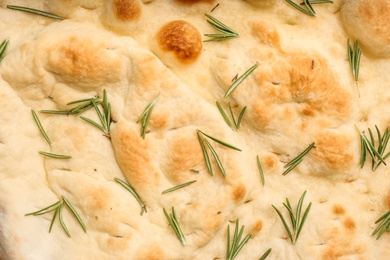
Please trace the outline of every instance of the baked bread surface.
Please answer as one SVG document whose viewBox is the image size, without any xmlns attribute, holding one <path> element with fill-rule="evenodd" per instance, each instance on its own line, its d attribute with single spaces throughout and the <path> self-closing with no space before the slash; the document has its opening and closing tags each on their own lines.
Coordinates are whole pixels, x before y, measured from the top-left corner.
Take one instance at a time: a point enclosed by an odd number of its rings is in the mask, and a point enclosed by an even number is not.
<svg viewBox="0 0 390 260">
<path fill-rule="evenodd" d="M 389 126 L 390 38 L 389 15 L 390 1 L 338 0 L 331 4 L 315 4 L 316 17 L 305 15 L 284 1 L 261 0 L 191 1 L 122 0 L 102 1 L 32 1 L 29 7 L 61 15 L 65 20 L 57 20 L 9 9 L 6 5 L 28 5 L 23 1 L 1 0 L 0 5 L 0 40 L 9 39 L 9 45 L 0 66 L 0 96 L 2 100 L 0 118 L 0 259 L 226 259 L 227 227 L 233 232 L 235 220 L 246 227 L 242 236 L 252 235 L 235 259 L 259 259 L 267 249 L 273 248 L 267 259 L 386 259 L 390 254 L 390 236 L 386 232 L 378 241 L 372 234 L 376 227 L 375 221 L 390 209 L 390 170 L 384 164 L 372 171 L 369 158 L 362 169 L 359 164 L 361 150 L 359 132 L 376 126 L 383 132 Z M 103 96 L 104 90 L 111 105 L 111 124 L 109 137 L 77 116 L 44 114 L 40 110 L 68 110 L 70 101 Z M 288 219 L 283 203 L 287 197 L 294 207 L 305 190 L 304 207 L 313 204 L 298 240 L 293 246 L 272 204 Z M 62 209 L 63 219 L 71 234 L 69 239 L 57 219 L 49 233 L 53 212 L 39 216 L 24 216 L 59 201 L 63 195 L 71 203 L 87 227 L 86 234 L 68 208 Z M 225 178 L 210 153 L 213 177 L 209 173 L 198 137 L 197 130 L 237 147 L 242 151 L 230 149 L 210 140 L 226 172 Z M 223 41 L 208 41 L 204 34 L 215 33 L 204 14 L 211 14 L 238 32 L 239 37 Z M 350 70 L 347 54 L 347 39 L 352 43 L 357 39 L 363 48 L 358 85 Z M 229 101 L 236 116 L 246 107 L 240 129 L 229 128 L 217 107 L 217 100 L 227 112 Z M 181 244 L 164 215 L 163 208 L 170 212 L 173 206 L 187 242 L 186 246 Z M 145 137 L 141 136 L 140 116 L 151 101 L 158 97 L 148 122 Z M 293 170 L 284 176 L 285 165 L 312 144 L 316 145 Z M 234 80 L 257 63 L 257 67 L 227 98 L 223 97 Z M 117 182 L 116 178 L 126 181 L 136 190 L 146 207 L 145 213 L 135 198 Z M 36 112 L 51 141 L 50 146 L 43 137 L 30 111 Z M 42 156 L 38 151 L 70 155 L 70 159 L 56 159 Z M 164 190 L 196 179 L 196 183 L 164 195 Z M 81 115 L 100 122 L 93 107 Z M 263 186 L 256 161 L 257 155 L 262 165 L 265 181 Z"/>
</svg>

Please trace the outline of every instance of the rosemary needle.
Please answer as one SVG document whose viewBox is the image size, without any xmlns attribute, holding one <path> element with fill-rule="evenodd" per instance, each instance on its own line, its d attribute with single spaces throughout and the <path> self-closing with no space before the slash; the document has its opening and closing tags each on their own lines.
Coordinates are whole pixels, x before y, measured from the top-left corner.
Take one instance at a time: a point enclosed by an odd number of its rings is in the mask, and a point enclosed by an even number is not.
<svg viewBox="0 0 390 260">
<path fill-rule="evenodd" d="M 217 107 L 225 121 L 230 128 L 238 130 L 240 127 L 242 119 L 247 107 L 245 106 L 241 111 L 237 120 L 236 119 L 234 115 L 232 107 L 230 102 L 228 102 L 228 104 L 230 115 L 232 119 L 231 121 L 228 116 L 217 100 L 216 103 Z M 233 124 L 232 122 L 233 120 Z"/>
<path fill-rule="evenodd" d="M 69 238 L 71 235 L 63 219 L 62 212 L 62 211 L 64 204 L 68 207 L 76 218 L 85 233 L 86 233 L 86 227 L 82 220 L 80 216 L 75 209 L 67 199 L 63 196 L 62 195 L 62 199 L 57 202 L 42 209 L 34 212 L 25 214 L 25 216 L 31 216 L 29 215 L 36 216 L 43 215 L 53 211 L 55 211 L 49 227 L 49 233 L 51 232 L 54 222 L 58 214 L 59 221 L 63 229 Z"/>
<path fill-rule="evenodd" d="M 39 152 L 39 153 L 47 157 L 49 157 L 57 159 L 70 159 L 71 157 L 72 156 L 57 154 L 51 153 L 40 151 Z"/>
<path fill-rule="evenodd" d="M 238 151 L 242 151 L 242 150 L 225 142 L 222 141 L 202 132 L 201 130 L 197 129 L 197 134 L 198 138 L 204 157 L 206 164 L 206 165 L 211 176 L 213 176 L 213 172 L 211 164 L 210 159 L 206 146 L 208 147 L 217 163 L 218 166 L 222 173 L 224 177 L 226 177 L 226 173 L 221 161 L 220 161 L 219 157 L 209 141 L 204 137 L 206 137 L 222 145 Z"/>
<path fill-rule="evenodd" d="M 37 115 L 34 110 L 31 110 L 33 117 L 41 133 L 47 142 L 51 145 L 51 141 L 44 129 Z"/>
<path fill-rule="evenodd" d="M 208 18 L 207 22 L 215 29 L 221 33 L 215 34 L 204 34 L 205 36 L 211 38 L 203 42 L 218 41 L 227 40 L 233 38 L 239 37 L 239 34 L 228 26 L 211 15 L 206 14 L 204 15 Z"/>
<path fill-rule="evenodd" d="M 293 159 L 283 167 L 286 168 L 287 168 L 283 173 L 282 175 L 286 175 L 292 170 L 302 161 L 304 156 L 313 148 L 315 147 L 315 143 L 314 142 L 308 146 L 303 152 Z"/>
<path fill-rule="evenodd" d="M 279 210 L 273 205 L 272 206 L 275 210 L 279 216 L 288 235 L 292 243 L 295 244 L 302 230 L 304 224 L 306 220 L 312 204 L 311 205 L 311 201 L 303 214 L 302 218 L 301 216 L 303 203 L 304 198 L 306 194 L 305 190 L 299 199 L 295 214 L 294 213 L 288 198 L 286 198 L 286 203 L 282 203 L 288 211 L 291 223 L 291 230 L 287 223 L 285 219 Z"/>
<path fill-rule="evenodd" d="M 256 64 L 251 67 L 243 74 L 236 80 L 233 83 L 229 88 L 226 93 L 225 92 L 224 98 L 227 98 L 238 86 L 242 81 L 258 67 L 259 63 L 257 61 Z"/>
<path fill-rule="evenodd" d="M 143 214 L 143 212 L 147 212 L 147 210 L 146 206 L 142 201 L 137 193 L 134 188 L 129 185 L 129 184 L 124 181 L 119 179 L 120 178 L 115 178 L 116 183 L 117 182 L 130 192 L 135 198 L 140 205 L 141 207 L 141 217 Z"/>
<path fill-rule="evenodd" d="M 381 216 L 375 223 L 375 224 L 379 224 L 372 234 L 372 236 L 376 235 L 378 233 L 376 240 L 378 240 L 384 233 L 385 232 L 390 232 L 390 211 L 388 211 L 388 212 Z"/>
<path fill-rule="evenodd" d="M 9 39 L 6 39 L 1 43 L 0 48 L 0 63 L 4 57 L 5 53 L 9 43 Z"/>
<path fill-rule="evenodd" d="M 241 242 L 241 237 L 242 237 L 245 226 L 242 226 L 239 232 L 239 220 L 237 219 L 235 223 L 235 230 L 233 236 L 232 242 L 229 241 L 231 241 L 230 234 L 230 225 L 228 225 L 227 234 L 227 260 L 232 260 L 237 256 L 240 251 L 250 238 L 252 234 L 248 234 Z"/>
<path fill-rule="evenodd" d="M 42 16 L 55 19 L 63 20 L 66 19 L 58 15 L 43 11 L 31 8 L 20 6 L 11 5 L 7 5 L 7 8 L 10 9 L 21 11 L 25 12 Z"/>
<path fill-rule="evenodd" d="M 164 194 L 174 191 L 178 189 L 180 189 L 184 187 L 188 186 L 196 182 L 196 180 L 192 180 L 194 181 L 191 181 L 175 186 L 169 189 L 163 191 L 162 194 Z"/>
<path fill-rule="evenodd" d="M 80 117 L 80 118 L 96 127 L 102 131 L 106 137 L 110 138 L 110 127 L 112 119 L 111 118 L 111 106 L 107 98 L 106 90 L 104 88 L 103 95 L 103 113 L 99 110 L 98 104 L 100 103 L 100 99 L 92 98 L 90 101 L 95 109 L 100 121 L 100 124 L 88 118 L 81 116 Z M 89 104 L 85 104 L 88 106 L 89 108 Z"/>
<path fill-rule="evenodd" d="M 258 259 L 260 260 L 264 260 L 268 257 L 272 250 L 272 248 L 270 248 Z"/>
<path fill-rule="evenodd" d="M 360 96 L 360 94 L 358 85 L 358 81 L 360 65 L 360 61 L 362 52 L 362 48 L 358 46 L 358 41 L 356 40 L 353 45 L 353 48 L 350 44 L 349 39 L 347 40 L 348 58 L 349 62 L 352 73 L 355 79 L 356 85 L 358 92 L 359 98 Z"/>
<path fill-rule="evenodd" d="M 265 180 L 263 171 L 262 166 L 258 155 L 257 157 L 257 164 L 259 171 L 261 179 L 262 184 L 264 187 L 265 183 Z"/>
<path fill-rule="evenodd" d="M 163 209 L 164 215 L 165 215 L 168 221 L 171 226 L 177 237 L 185 247 L 187 244 L 185 236 L 181 229 L 175 213 L 174 207 L 172 207 L 172 213 L 170 214 L 169 215 L 164 207 Z"/>
<path fill-rule="evenodd" d="M 140 123 L 138 122 L 142 121 L 141 130 L 141 134 L 142 138 L 145 138 L 146 133 L 146 129 L 151 115 L 153 109 L 158 99 L 159 99 L 160 93 L 158 93 L 156 97 L 148 104 L 141 115 L 136 122 L 136 123 Z"/>
</svg>

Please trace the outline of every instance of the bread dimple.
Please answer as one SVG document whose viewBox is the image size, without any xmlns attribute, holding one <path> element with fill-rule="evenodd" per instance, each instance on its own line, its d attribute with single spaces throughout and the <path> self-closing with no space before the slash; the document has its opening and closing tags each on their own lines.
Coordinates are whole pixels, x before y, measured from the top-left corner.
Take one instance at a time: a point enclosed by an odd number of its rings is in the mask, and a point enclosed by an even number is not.
<svg viewBox="0 0 390 260">
<path fill-rule="evenodd" d="M 193 62 L 197 60 L 202 51 L 202 40 L 199 31 L 190 23 L 186 21 L 182 20 L 177 20 L 169 22 L 160 28 L 156 35 L 156 39 L 161 50 L 168 53 L 172 52 L 175 56 L 176 60 L 183 64 L 188 64 Z"/>
<path fill-rule="evenodd" d="M 358 0 L 354 1 L 345 1 L 341 9 L 341 15 L 345 30 L 352 36 L 353 40 L 359 40 L 364 47 L 364 53 L 370 53 L 377 57 L 390 57 L 390 29 L 388 25 L 390 21 L 390 18 L 388 14 L 390 11 L 390 2 L 387 0 L 372 1 L 368 0 Z"/>
</svg>

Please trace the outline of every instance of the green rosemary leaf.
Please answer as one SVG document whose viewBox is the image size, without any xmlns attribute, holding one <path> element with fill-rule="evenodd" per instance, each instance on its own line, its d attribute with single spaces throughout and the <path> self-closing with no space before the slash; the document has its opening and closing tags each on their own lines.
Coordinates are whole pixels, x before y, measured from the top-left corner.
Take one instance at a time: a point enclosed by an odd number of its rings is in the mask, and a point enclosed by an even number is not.
<svg viewBox="0 0 390 260">
<path fill-rule="evenodd" d="M 72 212 L 81 226 L 85 233 L 86 233 L 86 229 L 85 225 L 79 215 L 75 209 L 70 203 L 63 195 L 62 198 L 65 203 L 69 208 Z"/>
<path fill-rule="evenodd" d="M 180 189 L 184 187 L 188 186 L 196 182 L 196 180 L 192 180 L 194 181 L 191 181 L 175 186 L 169 189 L 163 191 L 162 194 L 164 194 L 174 191 L 178 189 Z"/>
<path fill-rule="evenodd" d="M 6 39 L 1 43 L 0 48 L 0 63 L 4 57 L 5 53 L 9 43 L 9 39 Z"/>
<path fill-rule="evenodd" d="M 105 132 L 105 131 L 104 127 L 103 127 L 94 121 L 90 119 L 83 116 L 80 116 L 80 118 L 91 124 L 99 129 L 103 132 Z"/>
<path fill-rule="evenodd" d="M 34 216 L 42 215 L 50 212 L 56 209 L 61 202 L 62 201 L 59 201 L 42 209 L 34 212 L 25 214 L 25 216 L 33 215 Z"/>
<path fill-rule="evenodd" d="M 372 234 L 372 236 L 378 234 L 376 238 L 377 241 L 384 233 L 385 232 L 389 232 L 390 226 L 390 211 L 388 211 L 388 212 L 381 216 L 375 223 L 376 224 L 380 223 L 377 227 Z"/>
<path fill-rule="evenodd" d="M 33 117 L 41 133 L 48 143 L 51 145 L 51 141 L 48 136 L 43 127 L 37 115 L 34 110 L 31 110 Z"/>
<path fill-rule="evenodd" d="M 226 173 L 222 164 L 216 152 L 207 139 L 204 139 L 204 140 L 206 144 L 210 150 L 214 158 L 224 177 L 226 177 Z"/>
<path fill-rule="evenodd" d="M 360 98 L 360 94 L 358 86 L 358 80 L 360 67 L 360 63 L 362 51 L 362 49 L 363 48 L 359 47 L 357 39 L 354 43 L 352 47 L 348 38 L 347 42 L 347 46 L 348 58 L 351 70 L 353 75 L 355 79 L 356 84 L 359 96 Z"/>
<path fill-rule="evenodd" d="M 101 99 L 97 98 L 91 98 L 89 99 L 83 103 L 70 109 L 69 112 L 69 114 L 73 114 L 78 115 L 92 108 L 94 108 L 93 102 L 97 105 L 99 105 L 102 101 Z M 70 102 L 74 104 L 78 103 L 80 102 Z M 69 102 L 68 104 L 70 104 Z"/>
<path fill-rule="evenodd" d="M 220 32 L 220 34 L 203 34 L 207 37 L 210 37 L 210 39 L 203 41 L 205 42 L 216 41 L 220 41 L 238 37 L 239 35 L 238 33 L 211 15 L 205 14 L 205 15 L 209 20 L 206 21 L 216 30 Z"/>
<path fill-rule="evenodd" d="M 378 160 L 385 165 L 386 165 L 382 156 L 383 154 L 379 153 L 375 148 L 374 144 L 373 143 L 373 135 L 371 130 L 369 129 L 371 141 L 366 137 L 364 133 L 363 133 L 355 126 L 359 133 L 361 141 L 361 151 L 360 166 L 363 167 L 366 159 L 366 153 L 368 152 L 373 160 L 373 163 L 376 163 L 376 160 Z M 372 168 L 375 169 L 375 167 Z"/>
<path fill-rule="evenodd" d="M 232 260 L 236 257 L 243 247 L 251 237 L 251 234 L 248 234 L 241 242 L 241 238 L 243 234 L 245 226 L 242 226 L 239 232 L 239 221 L 237 218 L 235 225 L 235 230 L 233 236 L 232 242 L 230 243 L 231 238 L 230 237 L 230 227 L 228 224 L 227 239 L 227 258 L 228 260 Z"/>
<path fill-rule="evenodd" d="M 204 135 L 205 136 L 222 145 L 238 151 L 242 151 L 242 150 L 234 146 L 222 141 L 215 138 L 205 133 L 200 130 L 196 130 L 198 131 Z"/>
<path fill-rule="evenodd" d="M 238 35 L 238 33 L 226 25 L 225 24 L 214 17 L 210 15 L 206 14 L 204 15 L 209 19 L 211 19 L 207 21 L 211 25 L 216 29 L 222 32 L 227 32 L 229 33 Z"/>
<path fill-rule="evenodd" d="M 301 220 L 299 226 L 295 239 L 296 242 L 300 234 L 304 224 L 306 220 L 308 215 L 311 208 L 312 203 L 310 202 L 307 207 Z"/>
<path fill-rule="evenodd" d="M 217 107 L 225 121 L 228 125 L 229 127 L 233 128 L 233 125 L 227 115 L 222 107 L 217 100 L 216 103 Z"/>
<path fill-rule="evenodd" d="M 309 0 L 304 0 L 304 2 L 303 2 L 307 9 L 303 8 L 299 5 L 290 0 L 286 0 L 287 4 L 288 3 L 295 8 L 300 11 L 310 16 L 316 16 L 316 14 L 311 6 L 309 2 Z M 309 9 L 308 7 L 309 5 Z"/>
<path fill-rule="evenodd" d="M 238 129 L 237 124 L 237 120 L 236 122 L 232 107 L 230 102 L 228 102 L 228 105 L 230 113 L 231 116 L 234 124 L 236 128 L 237 129 Z"/>
<path fill-rule="evenodd" d="M 264 260 L 268 257 L 272 250 L 272 248 L 270 248 L 258 259 L 260 260 Z"/>
<path fill-rule="evenodd" d="M 304 213 L 302 217 L 299 215 L 301 215 L 303 202 L 306 192 L 305 190 L 303 194 L 302 194 L 298 203 L 296 212 L 295 217 L 289 201 L 286 197 L 286 203 L 282 203 L 288 211 L 290 216 L 291 223 L 292 229 L 290 229 L 285 219 L 279 210 L 273 205 L 272 206 L 275 210 L 279 216 L 286 231 L 292 243 L 295 244 L 301 232 L 308 215 L 311 208 L 312 203 L 310 202 Z"/>
<path fill-rule="evenodd" d="M 66 18 L 64 18 L 58 15 L 43 11 L 26 7 L 20 6 L 11 5 L 7 5 L 7 8 L 10 9 L 26 12 L 33 14 L 34 14 L 47 17 L 50 18 L 62 20 Z"/>
<path fill-rule="evenodd" d="M 52 114 L 63 115 L 67 115 L 72 114 L 68 111 L 64 110 L 40 110 L 39 112 L 47 114 Z"/>
<path fill-rule="evenodd" d="M 63 220 L 62 213 L 63 203 L 61 203 L 58 210 L 59 212 L 59 220 L 61 225 L 68 236 L 69 237 L 71 237 L 71 235 L 66 225 Z"/>
<path fill-rule="evenodd" d="M 296 213 L 296 218 L 295 216 L 296 221 L 294 229 L 297 230 L 300 225 L 300 219 L 302 206 L 304 198 L 306 194 L 306 192 L 305 190 L 298 202 Z"/>
<path fill-rule="evenodd" d="M 244 79 L 248 76 L 258 67 L 259 63 L 257 61 L 256 64 L 251 67 L 235 81 L 234 82 L 229 88 L 226 93 L 225 92 L 224 98 L 227 98 L 238 86 Z"/>
<path fill-rule="evenodd" d="M 80 103 L 88 103 L 92 104 L 91 102 L 91 98 L 87 98 L 85 99 L 75 100 L 68 103 L 66 104 L 69 105 Z M 97 98 L 92 98 L 95 99 L 95 103 L 97 103 L 97 104 L 101 102 L 101 99 Z"/>
<path fill-rule="evenodd" d="M 283 167 L 288 169 L 284 171 L 282 175 L 286 175 L 292 170 L 302 161 L 304 156 L 314 147 L 315 147 L 315 143 L 314 142 L 308 146 L 303 152 L 293 159 Z"/>
<path fill-rule="evenodd" d="M 40 151 L 39 152 L 39 153 L 47 157 L 58 159 L 68 159 L 72 158 L 71 156 L 58 154 L 51 153 Z"/>
<path fill-rule="evenodd" d="M 174 207 L 172 207 L 172 214 L 168 214 L 165 208 L 163 208 L 164 215 L 165 215 L 168 221 L 171 226 L 177 237 L 185 247 L 187 244 L 185 236 L 182 231 L 179 224 L 175 214 Z"/>
<path fill-rule="evenodd" d="M 257 157 L 257 164 L 259 171 L 261 179 L 261 180 L 263 187 L 265 184 L 265 180 L 263 171 L 261 163 L 258 154 Z"/>
<path fill-rule="evenodd" d="M 51 232 L 53 225 L 57 215 L 59 215 L 59 220 L 61 225 L 68 236 L 69 237 L 71 237 L 70 233 L 63 220 L 62 211 L 64 203 L 68 206 L 73 213 L 83 229 L 85 233 L 86 232 L 86 228 L 83 222 L 80 217 L 76 211 L 66 198 L 63 195 L 61 200 L 49 206 L 38 211 L 26 214 L 25 216 L 31 215 L 35 216 L 42 215 L 48 213 L 52 211 L 55 211 L 49 227 L 49 233 Z"/>
<path fill-rule="evenodd" d="M 97 114 L 102 125 L 103 130 L 106 134 L 107 132 L 108 126 L 106 122 L 108 121 L 104 119 L 106 118 L 105 117 L 102 113 L 93 99 L 91 99 L 93 106 L 94 107 Z"/>
<path fill-rule="evenodd" d="M 56 208 L 55 209 L 55 213 L 53 215 L 50 225 L 49 229 L 49 233 L 51 233 L 52 228 L 57 215 L 58 215 L 59 211 L 59 207 L 58 207 Z"/>
<path fill-rule="evenodd" d="M 294 215 L 294 213 L 290 203 L 287 197 L 286 199 L 286 203 L 283 203 L 283 204 L 288 211 L 291 223 L 292 223 L 293 228 L 295 228 L 297 221 Z"/>
<path fill-rule="evenodd" d="M 198 138 L 203 154 L 206 164 L 206 165 L 211 176 L 213 176 L 213 171 L 211 165 L 210 159 L 205 146 L 204 143 L 204 138 L 201 136 L 200 131 L 197 130 L 197 134 Z"/>
<path fill-rule="evenodd" d="M 155 98 L 150 102 L 144 110 L 143 112 L 136 122 L 137 123 L 139 123 L 142 119 L 141 135 L 144 139 L 145 138 L 147 125 L 153 109 L 156 103 L 159 98 L 160 94 L 160 91 Z"/>
<path fill-rule="evenodd" d="M 236 128 L 239 129 L 241 124 L 241 122 L 247 107 L 245 106 L 241 111 L 238 118 L 236 125 Z"/>
<path fill-rule="evenodd" d="M 127 183 L 117 178 L 115 178 L 115 182 L 116 181 L 132 194 L 140 205 L 141 207 L 141 217 L 143 213 L 143 212 L 147 212 L 146 206 L 142 201 L 137 193 L 133 187 L 132 187 Z"/>
</svg>

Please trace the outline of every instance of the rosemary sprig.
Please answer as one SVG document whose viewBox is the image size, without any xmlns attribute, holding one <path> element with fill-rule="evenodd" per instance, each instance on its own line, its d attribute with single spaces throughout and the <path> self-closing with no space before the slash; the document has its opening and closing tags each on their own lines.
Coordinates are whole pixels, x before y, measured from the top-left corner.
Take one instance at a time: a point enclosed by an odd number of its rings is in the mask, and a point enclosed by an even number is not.
<svg viewBox="0 0 390 260">
<path fill-rule="evenodd" d="M 141 115 L 136 122 L 136 123 L 140 123 L 138 122 L 142 121 L 141 131 L 141 135 L 144 139 L 146 134 L 146 130 L 151 114 L 153 109 L 160 95 L 160 93 L 158 93 L 158 94 L 147 106 Z"/>
<path fill-rule="evenodd" d="M 235 128 L 237 131 L 240 127 L 242 119 L 247 107 L 245 106 L 241 111 L 237 120 L 236 119 L 234 115 L 233 110 L 231 106 L 230 102 L 228 102 L 229 112 L 230 110 L 230 115 L 232 119 L 232 121 L 231 121 L 226 113 L 217 100 L 216 103 L 217 107 L 225 121 L 228 125 L 230 127 L 233 129 Z M 233 124 L 232 122 L 233 120 Z"/>
<path fill-rule="evenodd" d="M 285 229 L 286 229 L 288 235 L 292 243 L 295 244 L 302 230 L 304 224 L 306 220 L 311 207 L 312 203 L 310 202 L 303 215 L 301 219 L 301 217 L 303 202 L 306 192 L 305 190 L 299 200 L 296 210 L 295 215 L 294 214 L 293 210 L 289 201 L 287 197 L 286 199 L 286 203 L 283 203 L 283 204 L 287 210 L 288 210 L 292 228 L 292 231 L 290 228 L 287 224 L 286 220 L 285 219 L 279 210 L 273 205 L 271 206 L 275 209 L 281 220 Z"/>
<path fill-rule="evenodd" d="M 390 232 L 390 211 L 388 211 L 388 212 L 381 216 L 375 223 L 375 224 L 379 224 L 372 234 L 372 236 L 376 235 L 378 233 L 376 240 L 380 240 L 379 239 L 384 233 L 385 232 Z"/>
<path fill-rule="evenodd" d="M 374 135 L 371 129 L 368 128 L 370 139 L 365 136 L 364 132 L 359 131 L 359 129 L 355 126 L 359 132 L 361 145 L 360 161 L 359 163 L 361 168 L 363 168 L 367 158 L 367 154 L 371 155 L 372 166 L 372 170 L 375 171 L 380 164 L 387 164 L 383 161 L 390 156 L 390 151 L 385 156 L 384 153 L 386 150 L 390 137 L 390 131 L 387 127 L 382 137 L 382 135 L 378 127 L 375 125 L 378 141 L 378 148 L 375 147 L 375 142 Z"/>
<path fill-rule="evenodd" d="M 299 4 L 299 5 L 290 0 L 286 0 L 289 4 L 298 10 L 310 16 L 316 16 L 316 13 L 312 6 L 314 4 L 333 3 L 333 1 L 327 0 L 305 0 Z M 305 8 L 304 8 L 300 6 L 305 6 Z"/>
<path fill-rule="evenodd" d="M 67 105 L 78 104 L 78 105 L 68 110 L 42 110 L 39 112 L 43 113 L 52 114 L 71 115 L 78 115 L 94 107 L 93 103 L 97 104 L 98 105 L 102 102 L 101 98 L 94 97 L 94 98 L 85 99 L 77 100 L 67 103 Z"/>
<path fill-rule="evenodd" d="M 164 194 L 174 191 L 178 189 L 180 189 L 184 187 L 188 186 L 196 182 L 196 180 L 192 180 L 194 181 L 191 181 L 175 186 L 169 189 L 163 191 L 162 194 Z"/>
<path fill-rule="evenodd" d="M 225 142 L 222 141 L 202 132 L 201 130 L 197 129 L 197 134 L 200 145 L 203 153 L 208 170 L 211 176 L 213 176 L 213 170 L 211 164 L 209 155 L 207 149 L 208 148 L 211 152 L 213 156 L 216 161 L 218 166 L 222 173 L 224 177 L 226 177 L 226 173 L 224 168 L 215 150 L 212 146 L 211 143 L 205 138 L 207 137 L 212 140 L 222 145 L 227 147 L 238 151 L 242 151 L 242 150 Z"/>
<path fill-rule="evenodd" d="M 56 19 L 63 20 L 66 19 L 58 15 L 43 11 L 31 8 L 20 6 L 11 5 L 7 5 L 7 8 L 10 9 L 26 12 L 33 14 L 34 14 L 46 17 Z"/>
<path fill-rule="evenodd" d="M 355 79 L 356 85 L 358 92 L 359 98 L 360 96 L 360 94 L 358 84 L 358 80 L 360 65 L 360 61 L 362 52 L 362 48 L 358 46 L 358 41 L 356 40 L 353 45 L 353 48 L 351 45 L 348 38 L 347 42 L 348 58 L 351 70 L 353 75 Z"/>
<path fill-rule="evenodd" d="M 177 237 L 185 247 L 187 244 L 185 236 L 181 229 L 175 213 L 174 207 L 172 207 L 172 213 L 168 214 L 165 208 L 163 208 L 164 215 L 165 215 L 168 221 L 171 226 Z"/>
<path fill-rule="evenodd" d="M 0 63 L 4 57 L 5 53 L 9 43 L 9 39 L 6 39 L 1 43 L 0 48 Z"/>
<path fill-rule="evenodd" d="M 283 167 L 286 168 L 287 168 L 283 173 L 282 175 L 286 175 L 292 170 L 302 161 L 304 157 L 314 146 L 315 149 L 315 144 L 314 142 L 308 146 L 303 152 L 293 159 Z"/>
<path fill-rule="evenodd" d="M 116 183 L 117 182 L 130 192 L 135 198 L 140 205 L 141 207 L 141 217 L 145 211 L 147 214 L 147 209 L 145 204 L 142 201 L 137 193 L 134 188 L 129 185 L 129 184 L 124 181 L 117 178 L 115 178 Z"/>
<path fill-rule="evenodd" d="M 272 248 L 270 248 L 258 259 L 260 260 L 264 260 L 268 257 L 272 250 Z"/>
<path fill-rule="evenodd" d="M 262 166 L 258 155 L 257 157 L 257 164 L 259 171 L 261 179 L 262 184 L 264 187 L 265 183 L 265 180 L 263 171 Z"/>
<path fill-rule="evenodd" d="M 224 98 L 227 98 L 238 86 L 244 79 L 248 76 L 258 67 L 259 63 L 257 61 L 256 64 L 251 67 L 243 74 L 236 80 L 233 83 L 229 88 L 226 93 L 225 92 Z"/>
<path fill-rule="evenodd" d="M 227 260 L 232 260 L 237 256 L 240 251 L 250 238 L 252 234 L 249 234 L 241 241 L 245 226 L 242 226 L 239 232 L 239 221 L 237 218 L 235 225 L 235 230 L 234 232 L 232 241 L 231 242 L 230 233 L 230 225 L 228 225 L 227 232 Z"/>
<path fill-rule="evenodd" d="M 203 42 L 218 41 L 227 40 L 233 38 L 239 37 L 239 34 L 235 31 L 211 15 L 206 14 L 204 15 L 208 18 L 207 22 L 215 29 L 221 33 L 213 34 L 204 34 L 205 36 L 211 38 Z"/>
<path fill-rule="evenodd" d="M 76 218 L 79 223 L 86 234 L 86 228 L 81 218 L 75 209 L 70 203 L 63 195 L 61 200 L 47 207 L 37 211 L 30 213 L 24 215 L 26 216 L 30 216 L 28 215 L 36 216 L 43 215 L 50 212 L 55 211 L 49 228 L 49 233 L 51 232 L 54 222 L 58 214 L 59 218 L 59 221 L 61 225 L 68 237 L 71 237 L 71 235 L 63 220 L 62 211 L 64 204 L 68 207 Z"/>
<path fill-rule="evenodd" d="M 51 153 L 40 151 L 39 152 L 39 153 L 47 157 L 58 159 L 70 159 L 71 157 L 72 156 L 57 154 Z"/>
<path fill-rule="evenodd" d="M 47 142 L 51 145 L 51 141 L 43 127 L 35 111 L 33 110 L 31 110 L 33 117 L 41 133 Z"/>
<path fill-rule="evenodd" d="M 111 116 L 111 106 L 107 98 L 106 90 L 104 90 L 103 93 L 103 114 L 100 110 L 94 98 L 90 99 L 94 108 L 99 118 L 101 124 L 98 123 L 90 119 L 83 116 L 80 116 L 80 118 L 93 125 L 99 129 L 104 133 L 104 135 L 110 138 L 110 134 Z"/>
<path fill-rule="evenodd" d="M 305 0 L 303 1 L 303 5 L 306 7 L 304 8 L 290 0 L 286 0 L 287 4 L 288 3 L 295 8 L 300 11 L 310 16 L 316 16 L 316 13 L 312 6 L 312 4 L 310 0 Z"/>
</svg>

